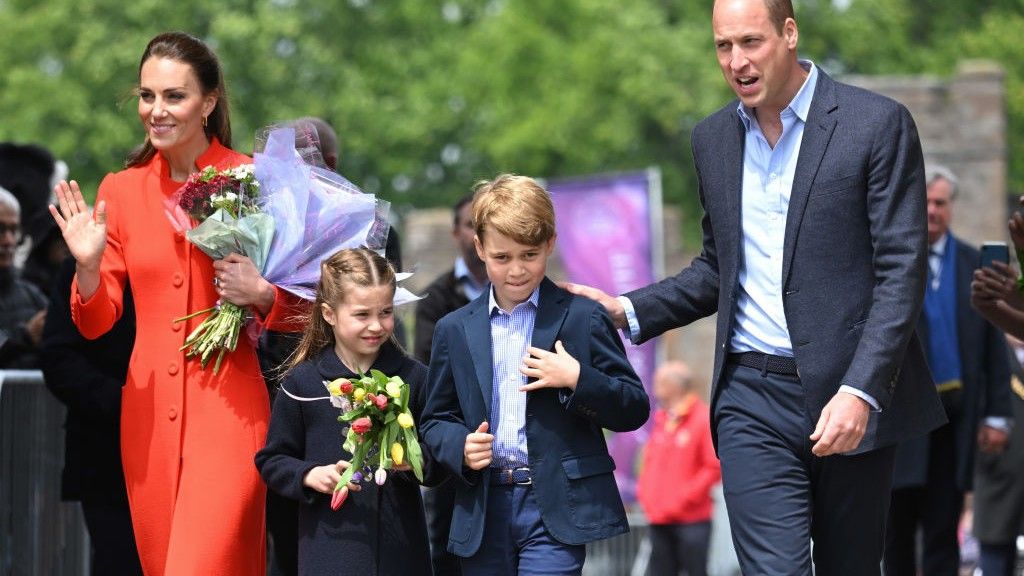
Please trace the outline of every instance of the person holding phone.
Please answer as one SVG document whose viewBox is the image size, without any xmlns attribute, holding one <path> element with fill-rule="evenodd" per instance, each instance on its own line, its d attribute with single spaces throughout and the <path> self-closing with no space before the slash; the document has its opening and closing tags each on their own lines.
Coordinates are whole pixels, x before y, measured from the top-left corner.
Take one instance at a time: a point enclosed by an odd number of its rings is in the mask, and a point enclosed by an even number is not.
<svg viewBox="0 0 1024 576">
<path fill-rule="evenodd" d="M 1008 261 L 993 260 L 985 263 L 974 273 L 971 289 L 971 302 L 977 312 L 1003 331 L 1018 338 L 1024 339 L 1024 296 L 1018 286 L 1018 275 L 1010 266 Z M 1014 248 L 1017 253 L 1024 251 L 1024 215 L 1018 210 L 1011 217 L 1008 228 Z M 1024 195 L 1019 201 L 1024 207 Z"/>
<path fill-rule="evenodd" d="M 886 535 L 885 572 L 888 576 L 914 575 L 917 556 L 921 559 L 920 574 L 956 576 L 960 567 L 957 531 L 966 491 L 971 491 L 976 447 L 987 453 L 1000 453 L 1006 444 L 1010 430 L 1009 365 L 1002 333 L 970 308 L 968 294 L 974 271 L 981 263 L 981 253 L 950 233 L 958 181 L 952 172 L 941 165 L 926 166 L 926 181 L 929 257 L 929 271 L 923 310 L 918 323 L 918 332 L 949 423 L 925 435 L 903 442 L 897 448 L 892 498 Z M 919 557 L 914 553 L 917 529 L 923 530 L 923 549 Z"/>
</svg>

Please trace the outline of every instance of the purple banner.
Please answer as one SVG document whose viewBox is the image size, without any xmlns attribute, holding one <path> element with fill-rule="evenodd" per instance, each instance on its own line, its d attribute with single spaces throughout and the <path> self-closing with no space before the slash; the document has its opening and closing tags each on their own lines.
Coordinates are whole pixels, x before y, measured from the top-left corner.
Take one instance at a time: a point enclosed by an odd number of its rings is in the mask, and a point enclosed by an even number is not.
<svg viewBox="0 0 1024 576">
<path fill-rule="evenodd" d="M 639 172 L 570 180 L 548 182 L 556 214 L 558 251 L 569 281 L 597 287 L 610 294 L 618 295 L 651 283 L 654 279 L 651 221 L 651 183 L 646 172 Z M 616 463 L 615 476 L 624 500 L 629 504 L 635 500 L 635 476 L 637 459 L 648 434 L 648 425 L 635 432 L 612 434 L 609 439 L 609 450 Z M 655 344 L 653 340 L 638 346 L 625 342 L 628 358 L 650 394 L 655 360 Z"/>
</svg>

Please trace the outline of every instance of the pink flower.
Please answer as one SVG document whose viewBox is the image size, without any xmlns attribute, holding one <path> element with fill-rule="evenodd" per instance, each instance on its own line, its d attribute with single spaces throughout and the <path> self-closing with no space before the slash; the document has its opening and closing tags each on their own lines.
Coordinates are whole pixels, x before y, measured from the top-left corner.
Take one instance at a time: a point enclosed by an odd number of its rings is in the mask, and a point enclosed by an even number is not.
<svg viewBox="0 0 1024 576">
<path fill-rule="evenodd" d="M 373 400 L 376 405 L 379 409 L 384 410 L 388 404 L 388 400 L 387 396 L 383 395 L 377 395 Z"/>
<path fill-rule="evenodd" d="M 331 504 L 331 508 L 333 511 L 337 511 L 345 501 L 349 493 L 349 489 L 346 485 L 339 490 L 335 491 L 332 495 Z"/>
<path fill-rule="evenodd" d="M 381 486 L 385 483 L 387 476 L 386 470 L 382 468 L 378 468 L 374 473 L 374 480 L 377 485 Z"/>
<path fill-rule="evenodd" d="M 354 421 L 351 426 L 352 430 L 359 434 L 364 434 L 372 429 L 372 422 L 370 418 L 365 416 L 359 418 Z"/>
</svg>

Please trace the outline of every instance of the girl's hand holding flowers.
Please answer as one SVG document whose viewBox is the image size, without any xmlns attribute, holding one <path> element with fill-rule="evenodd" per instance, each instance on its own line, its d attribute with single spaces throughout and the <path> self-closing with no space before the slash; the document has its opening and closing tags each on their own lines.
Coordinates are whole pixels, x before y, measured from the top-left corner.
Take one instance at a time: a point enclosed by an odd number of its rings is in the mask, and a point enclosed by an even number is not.
<svg viewBox="0 0 1024 576">
<path fill-rule="evenodd" d="M 340 459 L 337 463 L 333 464 L 315 467 L 309 470 L 303 478 L 303 485 L 322 494 L 332 494 L 335 490 L 337 484 L 345 470 L 350 466 L 350 462 Z M 347 486 L 350 491 L 357 491 L 361 490 L 361 486 L 353 482 L 348 482 Z"/>
<path fill-rule="evenodd" d="M 354 380 L 343 378 L 323 383 L 331 395 L 331 402 L 343 411 L 338 421 L 349 423 L 343 446 L 352 456 L 351 464 L 337 480 L 333 488 L 332 509 L 338 509 L 347 497 L 353 483 L 371 480 L 382 486 L 387 480 L 389 471 L 402 471 L 411 470 L 420 482 L 423 477 L 423 456 L 419 445 L 413 417 L 409 409 L 409 387 L 401 378 L 388 376 L 376 370 L 371 370 L 370 375 Z"/>
</svg>

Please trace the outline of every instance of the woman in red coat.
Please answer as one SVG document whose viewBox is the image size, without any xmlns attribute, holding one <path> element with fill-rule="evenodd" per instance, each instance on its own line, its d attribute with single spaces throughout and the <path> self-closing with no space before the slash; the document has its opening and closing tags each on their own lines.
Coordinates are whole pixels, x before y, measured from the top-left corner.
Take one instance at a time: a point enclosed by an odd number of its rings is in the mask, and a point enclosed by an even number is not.
<svg viewBox="0 0 1024 576">
<path fill-rule="evenodd" d="M 88 339 L 105 333 L 122 313 L 122 289 L 129 279 L 137 312 L 137 334 L 122 402 L 122 454 L 135 535 L 146 575 L 264 575 L 264 487 L 253 464 L 253 456 L 264 445 L 270 405 L 253 346 L 243 335 L 216 375 L 180 350 L 187 335 L 202 318 L 175 324 L 174 319 L 209 306 L 219 299 L 247 307 L 271 329 L 297 330 L 288 322 L 300 304 L 264 280 L 249 258 L 234 254 L 215 262 L 177 233 L 164 213 L 164 202 L 195 172 L 210 164 L 221 169 L 249 162 L 250 158 L 232 151 L 227 99 L 217 58 L 203 42 L 183 33 L 164 33 L 151 40 L 140 61 L 138 111 L 147 135 L 144 145 L 128 159 L 126 170 L 108 175 L 99 186 L 95 216 L 90 215 L 76 182 L 62 182 L 56 189 L 60 209 L 50 208 L 78 265 L 71 300 L 73 320 Z"/>
</svg>

